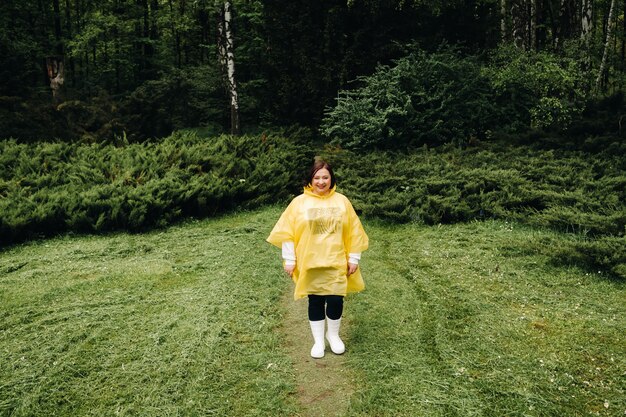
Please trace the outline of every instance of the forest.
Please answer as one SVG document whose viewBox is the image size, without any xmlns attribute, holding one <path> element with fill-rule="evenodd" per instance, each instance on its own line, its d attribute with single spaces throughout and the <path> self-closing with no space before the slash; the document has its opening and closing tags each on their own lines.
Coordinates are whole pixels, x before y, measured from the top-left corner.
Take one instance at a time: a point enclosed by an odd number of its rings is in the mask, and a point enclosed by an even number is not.
<svg viewBox="0 0 626 417">
<path fill-rule="evenodd" d="M 359 113 L 372 124 L 370 134 L 411 129 L 403 124 L 420 123 L 407 112 L 429 109 L 432 120 L 455 121 L 453 132 L 417 132 L 425 135 L 420 142 L 461 141 L 488 131 L 534 128 L 566 128 L 608 99 L 612 115 L 584 129 L 620 131 L 626 48 L 624 3 L 611 0 L 340 0 L 313 1 L 109 0 L 95 2 L 84 0 L 8 0 L 0 4 L 1 34 L 0 125 L 3 137 L 27 141 L 56 138 L 67 141 L 112 142 L 122 137 L 134 142 L 164 137 L 179 129 L 200 127 L 211 133 L 244 133 L 266 128 L 299 126 L 311 129 L 311 136 L 341 137 L 342 129 L 332 127 L 348 112 L 346 100 L 361 100 L 356 110 L 367 112 L 364 102 L 376 102 L 376 114 Z M 391 88 L 421 88 L 420 98 L 398 95 Z M 461 95 L 451 97 L 444 87 L 456 81 L 465 85 Z M 416 81 L 423 85 L 409 85 L 416 75 L 431 68 L 432 74 Z M 470 111 L 473 120 L 460 120 L 459 112 Z M 399 87 L 387 78 L 394 67 Z M 345 120 L 344 129 L 361 120 Z M 423 63 L 401 62 L 409 56 Z M 400 99 L 412 100 L 408 108 Z M 377 121 L 391 126 L 376 127 Z"/>
</svg>

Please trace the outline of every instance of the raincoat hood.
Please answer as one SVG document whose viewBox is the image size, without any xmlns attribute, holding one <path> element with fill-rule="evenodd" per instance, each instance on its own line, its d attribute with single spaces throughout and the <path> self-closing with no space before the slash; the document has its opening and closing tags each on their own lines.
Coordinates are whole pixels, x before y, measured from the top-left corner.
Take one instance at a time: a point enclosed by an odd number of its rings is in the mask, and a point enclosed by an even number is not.
<svg viewBox="0 0 626 417">
<path fill-rule="evenodd" d="M 303 194 L 319 198 L 324 199 L 332 197 L 335 193 L 337 188 L 336 184 L 331 188 L 327 194 L 323 195 L 316 194 L 313 190 L 313 188 L 311 184 L 310 184 L 303 188 Z"/>
</svg>

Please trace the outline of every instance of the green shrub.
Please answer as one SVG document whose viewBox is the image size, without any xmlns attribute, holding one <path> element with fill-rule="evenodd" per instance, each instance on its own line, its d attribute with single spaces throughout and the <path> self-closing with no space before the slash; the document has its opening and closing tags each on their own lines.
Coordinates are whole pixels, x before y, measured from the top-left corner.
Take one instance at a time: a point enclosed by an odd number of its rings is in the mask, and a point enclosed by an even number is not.
<svg viewBox="0 0 626 417">
<path fill-rule="evenodd" d="M 321 127 L 321 133 L 336 144 L 349 149 L 390 149 L 449 143 L 464 144 L 490 135 L 491 131 L 502 130 L 520 132 L 533 128 L 562 130 L 578 122 L 585 106 L 584 82 L 585 76 L 576 61 L 546 52 L 524 52 L 513 48 L 503 47 L 494 51 L 486 65 L 474 57 L 464 57 L 449 48 L 430 54 L 421 51 L 415 52 L 397 61 L 393 67 L 381 66 L 371 75 L 358 78 L 356 88 L 340 92 L 335 107 L 327 109 Z"/>
<path fill-rule="evenodd" d="M 560 248 L 556 251 L 552 248 L 552 258 L 556 264 L 577 264 L 584 267 L 590 267 L 596 269 L 602 269 L 608 271 L 613 275 L 626 280 L 626 237 L 604 237 L 597 239 L 585 239 L 566 247 Z"/>
<path fill-rule="evenodd" d="M 69 126 L 67 121 L 63 115 L 52 106 L 48 95 L 40 97 L 27 98 L 23 96 L 6 96 L 0 95 L 0 130 L 3 138 L 13 137 L 28 141 L 33 141 L 45 137 L 54 137 L 62 135 L 69 140 L 79 138 L 74 134 L 73 126 Z"/>
<path fill-rule="evenodd" d="M 548 52 L 521 51 L 515 47 L 503 46 L 493 52 L 489 65 L 484 68 L 483 74 L 488 77 L 496 95 L 496 100 L 503 110 L 503 116 L 508 122 L 508 129 L 523 131 L 529 127 L 566 129 L 573 120 L 578 118 L 584 109 L 584 84 L 585 76 L 575 60 L 557 56 Z"/>
<path fill-rule="evenodd" d="M 359 88 L 341 92 L 334 108 L 327 109 L 321 128 L 322 134 L 337 144 L 349 149 L 395 148 L 408 146 L 435 145 L 451 142 L 465 143 L 473 137 L 484 135 L 497 121 L 497 111 L 491 100 L 491 90 L 487 78 L 482 75 L 480 65 L 472 57 L 463 57 L 454 50 L 447 49 L 431 54 L 419 51 L 397 61 L 394 67 L 380 66 L 373 75 L 358 78 Z"/>
<path fill-rule="evenodd" d="M 624 263 L 619 250 L 610 256 L 611 248 L 624 243 L 626 228 L 626 164 L 620 154 L 609 151 L 593 155 L 580 151 L 555 150 L 526 146 L 511 147 L 505 140 L 491 143 L 483 142 L 478 145 L 464 149 L 452 146 L 433 148 L 424 147 L 407 152 L 392 151 L 360 153 L 328 147 L 323 151 L 324 157 L 335 164 L 338 181 L 342 190 L 352 199 L 355 206 L 363 215 L 398 222 L 414 221 L 429 224 L 449 223 L 488 219 L 513 220 L 527 224 L 581 235 L 588 239 L 588 243 L 571 248 L 571 252 L 579 254 L 575 258 L 588 265 L 597 265 L 625 278 Z"/>
<path fill-rule="evenodd" d="M 19 144 L 13 140 L 0 141 L 0 162 L 4 168 L 0 173 L 0 245 L 68 231 L 95 232 L 124 229 L 137 231 L 165 225 L 185 216 L 209 216 L 236 208 L 253 207 L 263 203 L 285 199 L 298 191 L 302 169 L 309 164 L 313 154 L 302 146 L 282 137 L 271 135 L 232 137 L 201 138 L 192 133 L 177 133 L 159 142 L 119 146 L 96 144 L 40 143 L 32 145 Z"/>
</svg>

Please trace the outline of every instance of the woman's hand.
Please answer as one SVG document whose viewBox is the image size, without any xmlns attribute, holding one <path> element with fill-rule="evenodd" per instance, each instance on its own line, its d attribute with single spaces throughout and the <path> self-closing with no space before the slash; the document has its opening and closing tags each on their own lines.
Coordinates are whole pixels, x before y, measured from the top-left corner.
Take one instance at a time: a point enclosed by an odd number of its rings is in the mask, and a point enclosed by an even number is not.
<svg viewBox="0 0 626 417">
<path fill-rule="evenodd" d="M 347 277 L 348 276 L 349 276 L 354 273 L 355 273 L 358 267 L 358 264 L 348 263 Z"/>
<path fill-rule="evenodd" d="M 294 265 L 284 265 L 284 269 L 287 274 L 291 277 L 293 276 L 293 272 L 294 272 L 296 266 Z"/>
</svg>

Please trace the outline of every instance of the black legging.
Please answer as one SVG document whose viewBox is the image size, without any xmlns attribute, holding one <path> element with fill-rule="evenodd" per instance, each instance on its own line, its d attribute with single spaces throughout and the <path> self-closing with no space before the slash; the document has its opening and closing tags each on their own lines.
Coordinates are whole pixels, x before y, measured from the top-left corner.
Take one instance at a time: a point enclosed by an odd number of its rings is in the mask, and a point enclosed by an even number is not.
<svg viewBox="0 0 626 417">
<path fill-rule="evenodd" d="M 332 320 L 337 320 L 341 317 L 343 309 L 343 296 L 337 295 L 308 295 L 309 300 L 308 313 L 310 321 L 317 321 L 324 320 L 326 316 Z"/>
</svg>

